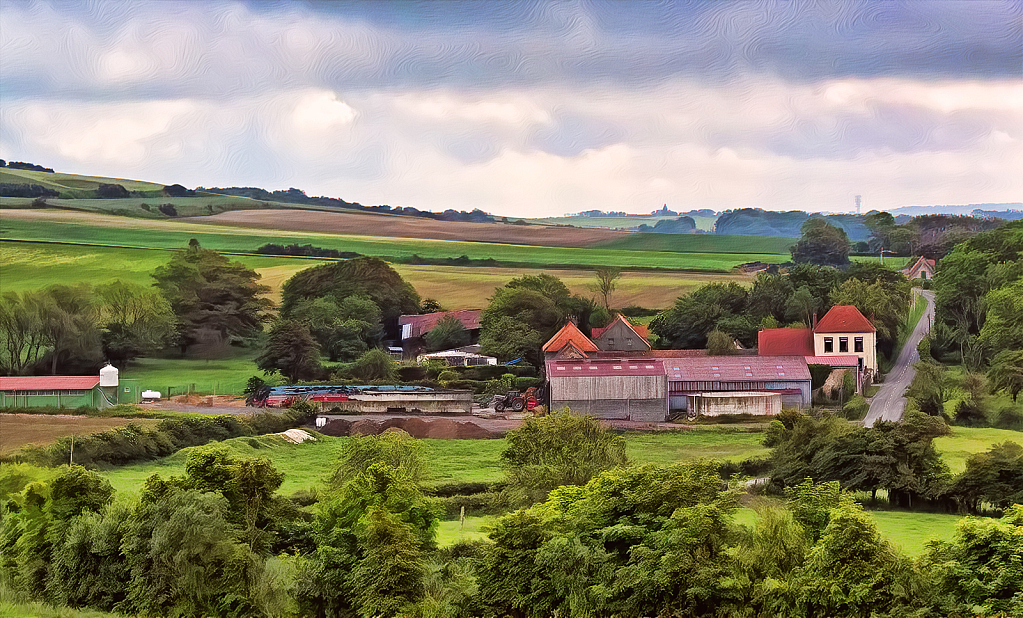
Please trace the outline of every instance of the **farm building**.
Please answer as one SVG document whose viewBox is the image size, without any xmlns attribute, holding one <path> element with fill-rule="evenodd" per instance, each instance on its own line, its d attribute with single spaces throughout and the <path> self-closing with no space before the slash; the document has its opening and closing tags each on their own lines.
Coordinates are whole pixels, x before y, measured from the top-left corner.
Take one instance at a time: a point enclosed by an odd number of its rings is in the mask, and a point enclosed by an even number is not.
<svg viewBox="0 0 1023 618">
<path fill-rule="evenodd" d="M 469 343 L 474 344 L 478 342 L 480 329 L 480 318 L 483 311 L 474 309 L 445 312 L 438 312 L 416 315 L 400 315 L 398 321 L 402 348 L 413 357 L 425 348 L 425 335 L 439 324 L 445 317 L 451 317 L 459 321 L 469 333 L 470 337 Z"/>
<path fill-rule="evenodd" d="M 550 359 L 545 363 L 550 384 L 550 398 L 552 410 L 566 406 L 579 414 L 589 414 L 599 418 L 654 422 L 666 421 L 668 411 L 667 386 L 663 365 L 655 359 L 647 358 L 603 359 Z"/>
<path fill-rule="evenodd" d="M 141 395 L 136 380 L 119 380 L 117 369 L 107 364 L 100 372 L 99 376 L 26 376 L 0 377 L 0 407 L 11 408 L 51 407 L 66 408 L 89 407 L 102 408 L 124 403 L 133 404 L 139 402 Z"/>
<path fill-rule="evenodd" d="M 802 356 L 705 356 L 662 360 L 668 383 L 670 406 L 672 410 L 688 410 L 694 398 L 714 394 L 761 392 L 780 394 L 782 405 L 804 408 L 810 405 L 811 399 L 810 383 L 811 379 L 807 364 Z"/>
<path fill-rule="evenodd" d="M 936 266 L 936 260 L 920 257 L 913 263 L 900 271 L 910 279 L 920 279 L 925 280 L 934 278 Z"/>
<path fill-rule="evenodd" d="M 856 373 L 857 385 L 869 384 L 869 379 L 877 369 L 876 344 L 876 327 L 853 305 L 836 305 L 817 323 L 815 315 L 813 328 L 778 328 L 761 330 L 758 334 L 758 351 L 761 356 L 804 356 L 807 363 L 829 365 L 837 369 L 853 368 Z"/>
<path fill-rule="evenodd" d="M 497 358 L 480 354 L 480 345 L 472 345 L 453 349 L 424 354 L 418 357 L 419 362 L 426 360 L 440 360 L 444 362 L 449 366 L 464 366 L 497 365 Z"/>
<path fill-rule="evenodd" d="M 594 329 L 595 340 L 588 338 L 570 321 L 543 346 L 552 408 L 567 406 L 574 411 L 607 419 L 662 421 L 667 419 L 669 410 L 687 410 L 692 398 L 700 397 L 698 406 L 714 414 L 741 413 L 776 414 L 781 404 L 804 407 L 810 404 L 810 375 L 802 356 L 775 358 L 756 356 L 754 351 L 741 351 L 729 356 L 708 356 L 706 350 L 652 350 L 643 329 L 633 326 L 620 315 L 606 329 Z"/>
</svg>

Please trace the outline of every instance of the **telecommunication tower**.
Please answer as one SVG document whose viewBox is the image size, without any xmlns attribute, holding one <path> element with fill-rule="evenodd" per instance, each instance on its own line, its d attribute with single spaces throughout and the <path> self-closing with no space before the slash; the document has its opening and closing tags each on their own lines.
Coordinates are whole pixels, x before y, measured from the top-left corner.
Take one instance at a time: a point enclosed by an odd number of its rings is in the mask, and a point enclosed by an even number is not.
<svg viewBox="0 0 1023 618">
<path fill-rule="evenodd" d="M 856 214 L 860 214 L 861 210 L 861 195 L 857 195 L 854 197 L 856 209 Z"/>
</svg>

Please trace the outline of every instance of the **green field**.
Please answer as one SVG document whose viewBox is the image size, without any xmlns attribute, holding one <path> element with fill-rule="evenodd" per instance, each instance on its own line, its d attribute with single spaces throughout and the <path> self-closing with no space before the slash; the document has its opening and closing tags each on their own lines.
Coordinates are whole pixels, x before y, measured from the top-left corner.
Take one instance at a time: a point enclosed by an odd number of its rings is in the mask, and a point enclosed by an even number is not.
<svg viewBox="0 0 1023 618">
<path fill-rule="evenodd" d="M 993 445 L 1007 441 L 1012 441 L 1023 445 L 1023 432 L 1003 429 L 984 428 L 952 427 L 951 435 L 935 439 L 935 447 L 954 474 L 965 470 L 966 461 L 970 455 L 988 450 Z"/>
<path fill-rule="evenodd" d="M 127 379 L 138 379 L 142 389 L 157 390 L 165 397 L 183 394 L 187 392 L 203 394 L 241 394 L 249 378 L 254 375 L 263 376 L 262 371 L 257 368 L 254 361 L 259 350 L 229 347 L 223 353 L 212 359 L 182 358 L 161 358 L 153 357 L 136 359 L 123 371 L 122 376 Z"/>
<path fill-rule="evenodd" d="M 918 557 L 924 553 L 928 540 L 951 540 L 960 516 L 952 514 L 877 510 L 869 510 L 868 512 L 882 534 L 900 550 L 910 557 Z M 740 525 L 751 526 L 756 523 L 758 516 L 755 510 L 748 508 L 742 508 L 735 512 L 734 521 Z M 781 505 L 781 501 L 768 499 L 764 499 L 764 503 Z"/>
<path fill-rule="evenodd" d="M 94 196 L 95 189 L 101 184 L 120 184 L 130 191 L 138 191 L 145 192 L 162 190 L 164 185 L 153 182 L 59 173 L 53 173 L 28 170 L 20 170 L 6 167 L 0 169 L 0 182 L 18 184 L 36 184 L 60 192 L 63 197 L 87 197 Z"/>
<path fill-rule="evenodd" d="M 781 237 L 702 234 L 672 234 L 636 233 L 600 246 L 609 249 L 638 250 L 676 252 L 699 252 L 745 254 L 753 253 L 790 255 L 789 248 L 795 243 L 794 239 Z"/>
<path fill-rule="evenodd" d="M 661 465 L 672 462 L 709 458 L 737 461 L 753 456 L 765 455 L 768 450 L 758 443 L 764 438 L 762 433 L 738 432 L 731 428 L 708 427 L 687 431 L 647 433 L 626 433 L 627 454 L 635 463 L 655 463 Z M 274 437 L 250 438 L 236 438 L 222 442 L 240 456 L 266 456 L 286 475 L 281 491 L 287 496 L 297 490 L 315 488 L 329 471 L 340 447 L 347 438 L 325 437 L 318 442 L 293 445 Z M 423 439 L 431 484 L 455 482 L 494 482 L 503 478 L 499 455 L 507 446 L 505 439 L 479 440 L 453 440 Z M 134 491 L 151 474 L 181 474 L 189 449 L 185 449 L 172 456 L 158 461 L 121 467 L 104 472 L 117 491 Z"/>
<path fill-rule="evenodd" d="M 611 265 L 623 268 L 651 268 L 726 271 L 739 264 L 751 261 L 779 263 L 789 260 L 788 254 L 765 254 L 683 253 L 679 252 L 530 246 L 495 243 L 396 238 L 304 232 L 269 232 L 245 228 L 181 222 L 171 220 L 159 221 L 92 215 L 88 224 L 83 217 L 69 217 L 64 213 L 54 213 L 52 219 L 22 218 L 17 215 L 5 216 L 0 224 L 0 238 L 143 248 L 182 248 L 194 237 L 205 247 L 226 252 L 250 253 L 268 242 L 282 244 L 299 243 L 375 256 L 407 258 L 416 255 L 428 258 L 452 258 L 464 255 L 474 259 L 491 258 L 524 266 L 569 266 Z M 42 212 L 49 216 L 50 211 L 33 211 L 29 216 Z"/>
</svg>

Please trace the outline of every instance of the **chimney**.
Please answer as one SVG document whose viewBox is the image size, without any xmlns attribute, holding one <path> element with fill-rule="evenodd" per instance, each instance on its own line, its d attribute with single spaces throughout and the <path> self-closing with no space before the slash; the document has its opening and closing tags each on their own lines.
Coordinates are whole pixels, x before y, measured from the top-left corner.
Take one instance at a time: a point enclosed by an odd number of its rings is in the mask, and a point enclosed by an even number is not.
<svg viewBox="0 0 1023 618">
<path fill-rule="evenodd" d="M 817 314 L 818 313 L 814 312 L 812 318 L 812 328 L 815 329 L 817 324 Z"/>
</svg>

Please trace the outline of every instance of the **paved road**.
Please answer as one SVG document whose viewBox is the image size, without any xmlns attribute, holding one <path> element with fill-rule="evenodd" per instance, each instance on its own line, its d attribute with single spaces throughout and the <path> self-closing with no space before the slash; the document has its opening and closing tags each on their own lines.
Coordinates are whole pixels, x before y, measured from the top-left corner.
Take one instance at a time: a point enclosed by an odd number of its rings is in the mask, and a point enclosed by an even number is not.
<svg viewBox="0 0 1023 618">
<path fill-rule="evenodd" d="M 921 294 L 927 303 L 925 312 L 901 350 L 895 364 L 877 393 L 873 398 L 864 420 L 864 427 L 872 427 L 877 420 L 900 421 L 908 401 L 904 395 L 915 375 L 913 364 L 920 360 L 916 347 L 930 329 L 934 314 L 934 292 L 918 289 L 917 292 Z"/>
</svg>

